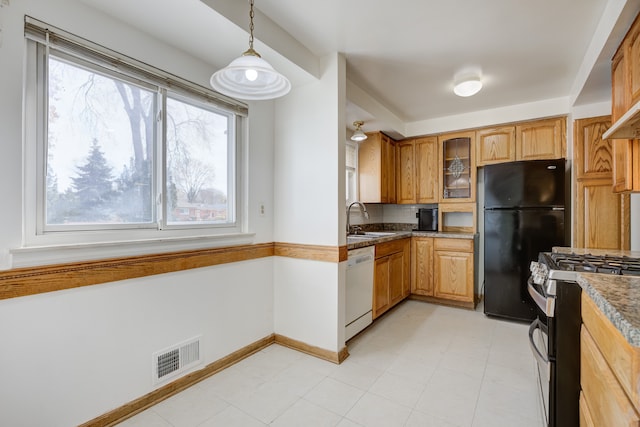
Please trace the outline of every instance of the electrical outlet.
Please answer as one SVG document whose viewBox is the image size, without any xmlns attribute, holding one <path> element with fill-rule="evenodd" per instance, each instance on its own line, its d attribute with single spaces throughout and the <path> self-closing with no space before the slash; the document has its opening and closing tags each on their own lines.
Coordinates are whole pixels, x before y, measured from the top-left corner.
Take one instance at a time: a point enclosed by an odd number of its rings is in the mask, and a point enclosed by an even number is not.
<svg viewBox="0 0 640 427">
<path fill-rule="evenodd" d="M 259 215 L 261 216 L 265 216 L 265 206 L 264 202 L 260 202 L 259 205 Z"/>
</svg>

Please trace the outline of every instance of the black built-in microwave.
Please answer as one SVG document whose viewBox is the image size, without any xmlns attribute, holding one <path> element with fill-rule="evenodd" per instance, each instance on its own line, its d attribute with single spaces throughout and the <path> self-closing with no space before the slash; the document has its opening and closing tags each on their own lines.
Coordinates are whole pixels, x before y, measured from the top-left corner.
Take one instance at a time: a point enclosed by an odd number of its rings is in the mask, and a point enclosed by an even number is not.
<svg viewBox="0 0 640 427">
<path fill-rule="evenodd" d="M 416 216 L 418 219 L 418 231 L 438 231 L 438 208 L 420 208 L 416 214 Z"/>
</svg>

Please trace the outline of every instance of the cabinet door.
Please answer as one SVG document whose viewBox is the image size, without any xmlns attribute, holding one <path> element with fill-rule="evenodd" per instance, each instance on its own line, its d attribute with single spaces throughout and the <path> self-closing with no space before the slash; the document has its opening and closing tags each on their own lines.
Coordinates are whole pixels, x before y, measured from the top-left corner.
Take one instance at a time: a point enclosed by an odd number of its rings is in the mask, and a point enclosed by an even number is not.
<svg viewBox="0 0 640 427">
<path fill-rule="evenodd" d="M 635 410 L 610 367 L 607 363 L 590 333 L 583 325 L 581 330 L 580 361 L 580 382 L 583 394 L 595 426 L 640 426 L 640 417 Z"/>
<path fill-rule="evenodd" d="M 359 195 L 361 201 L 367 203 L 396 203 L 395 160 L 395 147 L 393 141 L 385 135 L 379 132 L 372 133 L 367 133 L 368 138 L 359 144 L 358 153 Z"/>
<path fill-rule="evenodd" d="M 640 191 L 640 140 L 618 140 L 613 140 L 613 191 L 617 193 L 624 192 L 636 192 Z"/>
<path fill-rule="evenodd" d="M 615 194 L 612 190 L 613 178 L 613 154 L 612 141 L 602 139 L 602 134 L 611 126 L 610 115 L 592 118 L 576 120 L 574 132 L 574 164 L 576 175 L 574 229 L 574 246 L 587 248 L 628 250 L 630 245 L 630 230 L 629 226 L 630 210 L 628 196 Z"/>
<path fill-rule="evenodd" d="M 401 142 L 396 145 L 397 157 L 397 167 L 396 171 L 397 189 L 397 204 L 416 204 L 416 186 L 415 151 L 414 140 Z"/>
<path fill-rule="evenodd" d="M 564 134 L 566 129 L 565 122 L 565 118 L 558 118 L 541 120 L 530 122 L 520 124 L 516 126 L 516 160 L 552 159 L 563 158 L 565 151 L 566 139 Z"/>
<path fill-rule="evenodd" d="M 382 193 L 381 198 L 381 203 L 396 203 L 396 181 L 395 164 L 396 160 L 395 153 L 395 144 L 385 135 L 381 135 L 383 152 L 382 165 L 381 189 Z"/>
<path fill-rule="evenodd" d="M 515 132 L 515 126 L 502 127 L 478 130 L 476 133 L 476 158 L 477 166 L 482 166 L 490 164 L 514 161 L 516 157 Z"/>
<path fill-rule="evenodd" d="M 475 202 L 476 175 L 475 154 L 475 132 L 462 132 L 450 134 L 442 135 L 438 138 L 439 152 L 439 167 L 440 171 L 439 186 L 439 201 L 450 203 L 462 203 Z"/>
<path fill-rule="evenodd" d="M 399 252 L 389 256 L 389 295 L 390 305 L 392 306 L 403 299 L 404 295 L 405 270 L 404 267 L 404 252 Z"/>
<path fill-rule="evenodd" d="M 625 53 L 628 62 L 627 67 L 629 75 L 628 83 L 629 82 L 630 106 L 640 101 L 640 15 L 638 15 L 627 36 L 628 49 Z"/>
<path fill-rule="evenodd" d="M 439 175 L 438 166 L 438 144 L 437 137 L 427 137 L 425 138 L 419 138 L 415 140 L 415 148 L 414 153 L 415 157 L 416 195 L 416 203 L 438 203 L 438 179 Z"/>
<path fill-rule="evenodd" d="M 576 183 L 576 204 L 574 238 L 574 247 L 605 249 L 628 250 L 630 245 L 629 209 L 629 196 L 618 194 L 612 192 L 610 179 L 582 179 Z"/>
<path fill-rule="evenodd" d="M 433 238 L 425 237 L 416 237 L 412 239 L 412 246 L 411 255 L 412 261 L 411 293 L 426 296 L 433 296 L 434 292 L 433 283 L 434 279 L 433 274 Z"/>
<path fill-rule="evenodd" d="M 387 256 L 375 260 L 374 269 L 374 284 L 373 307 L 373 318 L 376 318 L 387 310 L 390 306 L 389 289 L 390 274 L 389 261 L 389 257 Z"/>
<path fill-rule="evenodd" d="M 358 153 L 359 195 L 360 201 L 367 203 L 381 203 L 382 154 L 382 142 L 380 133 L 367 133 L 368 138 L 359 144 L 358 149 Z"/>
<path fill-rule="evenodd" d="M 441 298 L 467 302 L 473 302 L 474 298 L 473 282 L 473 253 L 438 251 L 437 249 L 434 253 L 435 285 L 435 296 Z"/>
<path fill-rule="evenodd" d="M 630 96 L 628 76 L 627 63 L 625 54 L 626 46 L 627 46 L 624 42 L 619 48 L 612 60 L 612 72 L 611 76 L 612 80 L 612 121 L 614 122 L 624 115 L 624 114 L 631 105 L 630 102 Z"/>
</svg>

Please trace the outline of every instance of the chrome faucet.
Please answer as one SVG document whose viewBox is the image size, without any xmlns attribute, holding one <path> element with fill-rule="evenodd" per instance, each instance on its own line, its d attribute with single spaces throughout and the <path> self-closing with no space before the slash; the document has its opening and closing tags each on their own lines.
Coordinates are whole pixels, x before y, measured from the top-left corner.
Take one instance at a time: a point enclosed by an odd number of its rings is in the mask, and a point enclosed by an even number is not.
<svg viewBox="0 0 640 427">
<path fill-rule="evenodd" d="M 358 201 L 351 203 L 347 208 L 347 223 L 346 227 L 347 231 L 347 235 L 350 234 L 350 210 L 353 205 L 358 205 L 361 213 L 364 217 L 365 219 L 369 219 L 369 214 L 364 203 Z"/>
</svg>

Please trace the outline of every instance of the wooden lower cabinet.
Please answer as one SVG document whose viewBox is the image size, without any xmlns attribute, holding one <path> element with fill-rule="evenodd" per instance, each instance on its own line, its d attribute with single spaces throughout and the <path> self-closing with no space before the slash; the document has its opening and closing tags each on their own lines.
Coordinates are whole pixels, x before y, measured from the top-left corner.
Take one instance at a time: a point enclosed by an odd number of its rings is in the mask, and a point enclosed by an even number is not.
<svg viewBox="0 0 640 427">
<path fill-rule="evenodd" d="M 411 280 L 411 293 L 415 295 L 430 296 L 434 296 L 433 258 L 434 238 L 430 237 L 414 237 L 412 240 L 411 257 L 412 261 Z"/>
<path fill-rule="evenodd" d="M 582 392 L 580 393 L 579 408 L 579 421 L 581 427 L 596 427 L 596 426 L 591 415 L 590 410 Z"/>
<path fill-rule="evenodd" d="M 475 304 L 474 290 L 475 280 L 474 269 L 475 265 L 474 250 L 474 239 L 415 237 L 412 240 L 412 283 L 411 292 L 414 296 L 436 302 L 443 302 L 473 308 Z"/>
<path fill-rule="evenodd" d="M 583 292 L 581 308 L 583 325 L 581 330 L 580 361 L 581 372 L 580 377 L 581 390 L 580 405 L 580 414 L 581 426 L 640 426 L 640 349 L 632 346 L 598 308 L 590 297 Z"/>
<path fill-rule="evenodd" d="M 462 241 L 472 245 L 463 245 L 468 247 L 469 251 L 463 251 L 456 248 L 451 248 L 451 239 L 436 239 L 435 243 L 434 258 L 435 281 L 434 292 L 435 297 L 464 302 L 474 302 L 474 258 L 472 241 Z"/>
<path fill-rule="evenodd" d="M 410 238 L 381 243 L 377 245 L 375 250 L 374 275 L 373 310 L 373 318 L 375 319 L 408 296 L 410 292 Z"/>
</svg>

